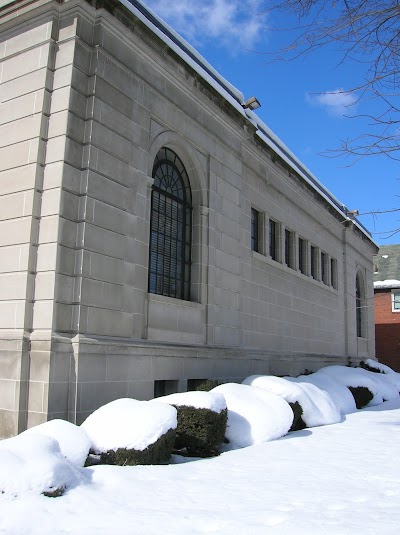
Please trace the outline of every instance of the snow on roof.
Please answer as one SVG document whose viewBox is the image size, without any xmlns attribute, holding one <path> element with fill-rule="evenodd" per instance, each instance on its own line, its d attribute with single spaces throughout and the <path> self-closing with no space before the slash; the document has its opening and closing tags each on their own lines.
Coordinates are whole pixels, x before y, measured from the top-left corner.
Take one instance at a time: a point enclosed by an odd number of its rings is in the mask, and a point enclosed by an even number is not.
<svg viewBox="0 0 400 535">
<path fill-rule="evenodd" d="M 285 145 L 253 111 L 243 109 L 244 95 L 216 71 L 192 46 L 151 10 L 140 0 L 118 0 L 138 18 L 206 81 L 242 115 L 248 119 L 257 129 L 256 133 L 260 139 L 270 147 L 309 184 L 347 221 L 347 207 L 342 203 L 329 191 Z M 373 242 L 370 232 L 356 219 L 352 219 L 355 225 Z"/>
<path fill-rule="evenodd" d="M 386 289 L 395 288 L 400 288 L 400 281 L 398 280 L 392 279 L 394 280 L 388 279 L 390 280 L 379 281 L 375 281 L 374 284 L 374 289 L 383 289 L 388 288 Z"/>
</svg>

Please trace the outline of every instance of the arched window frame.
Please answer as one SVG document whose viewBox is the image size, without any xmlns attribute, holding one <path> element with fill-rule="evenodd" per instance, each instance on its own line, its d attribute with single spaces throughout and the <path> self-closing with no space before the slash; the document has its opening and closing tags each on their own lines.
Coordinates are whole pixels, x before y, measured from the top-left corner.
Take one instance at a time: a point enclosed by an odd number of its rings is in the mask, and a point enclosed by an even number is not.
<svg viewBox="0 0 400 535">
<path fill-rule="evenodd" d="M 190 287 L 191 283 L 192 214 L 192 196 L 190 182 L 184 165 L 176 153 L 168 147 L 162 147 L 157 153 L 154 161 L 152 175 L 154 182 L 152 187 L 151 202 L 148 292 L 189 301 L 191 297 Z"/>
</svg>

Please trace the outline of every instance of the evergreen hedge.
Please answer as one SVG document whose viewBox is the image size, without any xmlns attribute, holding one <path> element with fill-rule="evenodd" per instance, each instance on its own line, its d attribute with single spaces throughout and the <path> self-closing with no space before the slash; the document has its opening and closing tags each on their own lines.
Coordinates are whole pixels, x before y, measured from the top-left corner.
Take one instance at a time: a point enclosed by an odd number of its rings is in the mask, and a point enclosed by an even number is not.
<svg viewBox="0 0 400 535">
<path fill-rule="evenodd" d="M 366 387 L 360 386 L 362 387 L 352 387 L 350 386 L 348 387 L 354 398 L 356 405 L 357 409 L 360 409 L 366 406 L 373 398 L 373 393 Z"/>
<path fill-rule="evenodd" d="M 148 465 L 161 464 L 169 461 L 174 447 L 175 435 L 176 429 L 171 429 L 163 435 L 155 442 L 143 450 L 120 448 L 116 450 L 109 450 L 106 452 L 100 454 L 100 464 L 119 465 L 117 466 Z"/>
<path fill-rule="evenodd" d="M 208 392 L 220 385 L 222 384 L 220 381 L 212 379 L 208 379 L 205 381 L 196 388 L 197 391 L 206 391 Z"/>
<path fill-rule="evenodd" d="M 186 450 L 188 455 L 205 456 L 211 456 L 216 454 L 216 448 L 224 442 L 227 420 L 227 410 L 225 409 L 218 413 L 206 408 L 196 408 L 191 406 L 181 405 L 174 405 L 177 411 L 177 426 L 175 440 L 175 450 Z"/>
<path fill-rule="evenodd" d="M 294 417 L 292 425 L 289 431 L 297 431 L 306 428 L 306 424 L 302 418 L 303 410 L 299 402 L 297 401 L 293 403 L 289 403 L 294 415 Z"/>
</svg>

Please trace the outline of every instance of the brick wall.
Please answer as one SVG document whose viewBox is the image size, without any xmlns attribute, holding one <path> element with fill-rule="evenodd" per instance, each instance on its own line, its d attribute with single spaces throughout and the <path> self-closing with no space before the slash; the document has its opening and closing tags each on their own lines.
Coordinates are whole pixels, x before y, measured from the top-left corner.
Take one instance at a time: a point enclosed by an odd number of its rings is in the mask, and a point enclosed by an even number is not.
<svg viewBox="0 0 400 535">
<path fill-rule="evenodd" d="M 392 312 L 391 297 L 391 290 L 376 291 L 374 300 L 375 306 L 375 326 L 376 348 L 376 357 L 383 363 L 391 367 L 397 371 L 400 371 L 400 312 Z"/>
</svg>

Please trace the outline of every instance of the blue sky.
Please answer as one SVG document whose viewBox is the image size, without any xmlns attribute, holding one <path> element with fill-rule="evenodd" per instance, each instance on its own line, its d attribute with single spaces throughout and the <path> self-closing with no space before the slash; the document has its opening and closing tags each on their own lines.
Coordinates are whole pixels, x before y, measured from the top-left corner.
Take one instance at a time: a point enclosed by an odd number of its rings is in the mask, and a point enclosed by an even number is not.
<svg viewBox="0 0 400 535">
<path fill-rule="evenodd" d="M 342 139 L 355 137 L 366 131 L 365 125 L 358 119 L 343 117 L 356 113 L 364 113 L 373 106 L 372 102 L 353 104 L 353 96 L 334 94 L 338 89 L 346 90 L 359 84 L 364 74 L 365 66 L 355 62 L 340 64 L 341 53 L 332 49 L 321 50 L 302 60 L 287 62 L 271 62 L 269 53 L 287 40 L 284 33 L 273 31 L 273 27 L 286 24 L 285 20 L 276 20 L 262 13 L 268 3 L 263 0 L 181 0 L 145 0 L 147 5 L 184 37 L 229 81 L 244 93 L 245 97 L 256 96 L 263 106 L 256 113 L 334 195 L 350 209 L 358 209 L 361 214 L 368 212 L 390 210 L 399 207 L 400 183 L 400 164 L 384 156 L 363 158 L 350 166 L 351 160 L 341 157 L 330 158 L 322 155 L 326 150 L 338 148 Z M 400 243 L 400 232 L 388 238 L 392 230 L 400 228 L 400 211 L 391 214 L 360 215 L 359 220 L 372 232 L 374 240 L 379 244 Z"/>
</svg>

